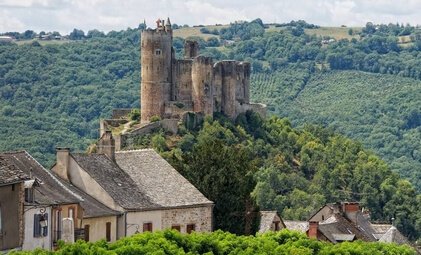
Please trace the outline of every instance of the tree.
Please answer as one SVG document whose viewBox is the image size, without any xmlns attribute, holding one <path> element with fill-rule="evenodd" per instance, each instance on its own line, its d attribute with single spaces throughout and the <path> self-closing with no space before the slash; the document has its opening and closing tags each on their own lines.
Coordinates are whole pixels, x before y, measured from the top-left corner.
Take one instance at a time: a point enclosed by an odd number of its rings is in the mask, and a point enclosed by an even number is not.
<svg viewBox="0 0 421 255">
<path fill-rule="evenodd" d="M 199 132 L 196 143 L 193 147 L 192 151 L 184 156 L 185 167 L 182 172 L 207 198 L 215 202 L 214 214 L 215 220 L 215 229 L 221 229 L 233 233 L 244 234 L 253 234 L 252 228 L 257 215 L 250 194 L 255 184 L 253 177 L 256 167 L 250 159 L 251 155 L 251 151 L 243 145 L 236 143 L 236 139 L 230 131 L 224 128 L 217 122 L 205 122 L 203 129 Z"/>
<path fill-rule="evenodd" d="M 72 40 L 80 40 L 85 38 L 85 34 L 84 34 L 83 30 L 80 30 L 75 28 L 69 35 L 69 39 Z"/>
</svg>

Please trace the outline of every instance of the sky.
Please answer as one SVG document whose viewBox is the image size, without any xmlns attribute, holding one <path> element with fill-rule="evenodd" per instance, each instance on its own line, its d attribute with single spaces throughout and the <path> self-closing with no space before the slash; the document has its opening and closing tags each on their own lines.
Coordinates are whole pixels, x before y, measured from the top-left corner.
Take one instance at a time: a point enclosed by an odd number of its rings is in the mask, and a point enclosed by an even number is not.
<svg viewBox="0 0 421 255">
<path fill-rule="evenodd" d="M 241 20 L 249 21 L 260 17 L 264 23 L 282 23 L 300 19 L 315 24 L 323 26 L 364 26 L 367 22 L 380 23 L 399 23 L 415 25 L 421 25 L 421 0 L 171 0 L 31 0 L 0 0 L 0 33 L 13 31 L 22 32 L 26 30 L 43 31 L 57 31 L 63 34 L 68 34 L 75 28 L 85 31 L 96 29 L 106 32 L 113 30 L 124 30 L 129 27 L 134 28 L 145 19 L 148 26 L 153 27 L 157 18 L 165 18 L 169 16 L 172 22 L 181 25 L 196 25 L 227 24 L 234 21 Z"/>
</svg>

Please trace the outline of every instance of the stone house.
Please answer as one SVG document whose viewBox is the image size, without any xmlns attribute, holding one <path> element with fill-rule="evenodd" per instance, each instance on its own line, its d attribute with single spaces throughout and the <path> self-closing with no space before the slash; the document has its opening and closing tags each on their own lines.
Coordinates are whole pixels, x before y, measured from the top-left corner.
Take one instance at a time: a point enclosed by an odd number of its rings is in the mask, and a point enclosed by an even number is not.
<svg viewBox="0 0 421 255">
<path fill-rule="evenodd" d="M 307 236 L 335 243 L 347 241 L 361 240 L 371 242 L 379 241 L 386 242 L 394 242 L 400 244 L 409 244 L 409 242 L 392 224 L 374 224 L 370 222 L 370 216 L 367 211 L 361 210 L 359 202 L 340 202 L 342 203 L 327 204 L 314 213 L 308 220 L 308 225 Z"/>
<path fill-rule="evenodd" d="M 107 222 L 115 223 L 119 212 L 112 210 L 92 197 L 62 179 L 54 173 L 46 169 L 37 162 L 31 155 L 24 151 L 10 152 L 0 154 L 7 164 L 25 174 L 28 179 L 24 183 L 22 197 L 24 209 L 23 216 L 23 235 L 22 250 L 32 250 L 36 248 L 41 248 L 49 250 L 53 248 L 58 240 L 64 240 L 68 242 L 73 242 L 77 239 L 83 239 L 93 241 L 104 239 L 111 241 L 116 239 L 111 237 L 112 229 L 107 230 Z M 70 233 L 63 233 L 64 229 L 64 221 L 71 222 Z M 16 225 L 16 221 L 10 221 Z"/>
<path fill-rule="evenodd" d="M 24 231 L 23 220 L 23 205 L 24 201 L 23 198 L 25 181 L 29 180 L 29 176 L 12 164 L 10 164 L 4 156 L 0 154 L 0 252 L 16 248 L 21 249 L 23 242 Z"/>
<path fill-rule="evenodd" d="M 98 153 L 87 154 L 75 153 L 70 153 L 69 149 L 57 149 L 57 161 L 52 170 L 59 176 L 81 190 L 112 209 L 121 213 L 112 227 L 116 226 L 116 232 L 112 234 L 116 239 L 139 232 L 159 230 L 170 228 L 177 229 L 182 232 L 201 231 L 212 231 L 212 213 L 213 203 L 210 201 L 154 151 L 150 149 L 140 150 L 115 152 L 114 141 L 110 132 L 105 132 L 98 144 Z"/>
</svg>

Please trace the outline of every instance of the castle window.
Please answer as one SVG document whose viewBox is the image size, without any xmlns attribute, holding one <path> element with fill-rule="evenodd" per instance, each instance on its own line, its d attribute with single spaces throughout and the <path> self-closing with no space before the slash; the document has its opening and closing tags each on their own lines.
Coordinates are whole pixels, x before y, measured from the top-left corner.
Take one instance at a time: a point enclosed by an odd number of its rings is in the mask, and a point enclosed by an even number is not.
<svg viewBox="0 0 421 255">
<path fill-rule="evenodd" d="M 155 55 L 161 55 L 161 50 L 160 49 L 156 49 L 155 51 Z"/>
</svg>

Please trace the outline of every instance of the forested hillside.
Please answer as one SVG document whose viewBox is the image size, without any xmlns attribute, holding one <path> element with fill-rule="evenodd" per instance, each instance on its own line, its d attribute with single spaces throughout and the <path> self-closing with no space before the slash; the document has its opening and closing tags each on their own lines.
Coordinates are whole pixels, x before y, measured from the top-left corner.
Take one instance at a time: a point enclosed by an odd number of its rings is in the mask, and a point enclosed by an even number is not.
<svg viewBox="0 0 421 255">
<path fill-rule="evenodd" d="M 360 201 L 362 207 L 369 208 L 372 221 L 389 222 L 391 218 L 395 218 L 395 225 L 411 239 L 418 239 L 421 232 L 421 213 L 418 209 L 421 205 L 421 197 L 410 183 L 399 178 L 397 174 L 392 172 L 385 162 L 372 153 L 364 149 L 360 143 L 336 134 L 329 130 L 314 126 L 307 126 L 302 130 L 294 129 L 288 120 L 275 117 L 263 120 L 256 113 L 249 112 L 239 115 L 235 123 L 222 116 L 216 116 L 215 120 L 207 119 L 202 126 L 195 128 L 181 128 L 177 135 L 170 135 L 159 129 L 151 134 L 137 137 L 128 149 L 152 147 L 161 153 L 170 163 L 202 192 L 206 197 L 215 202 L 214 213 L 214 228 L 240 234 L 253 232 L 258 207 L 264 210 L 276 210 L 286 219 L 305 220 L 316 210 L 326 203 L 334 201 Z"/>
</svg>

